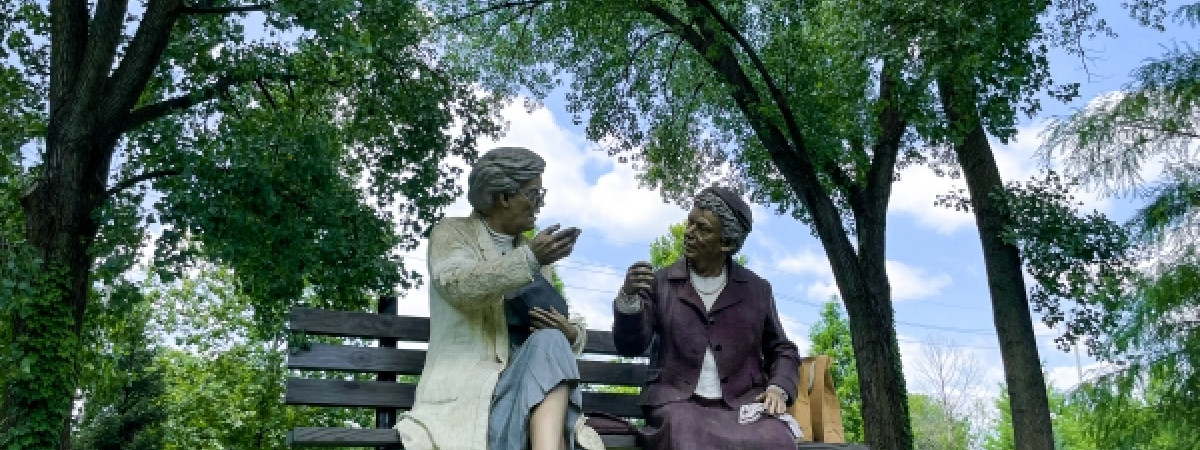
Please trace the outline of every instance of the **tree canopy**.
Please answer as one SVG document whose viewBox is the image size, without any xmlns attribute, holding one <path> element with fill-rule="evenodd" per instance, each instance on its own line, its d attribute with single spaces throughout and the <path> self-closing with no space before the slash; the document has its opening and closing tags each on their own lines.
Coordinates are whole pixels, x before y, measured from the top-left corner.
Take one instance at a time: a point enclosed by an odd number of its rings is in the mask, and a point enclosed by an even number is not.
<svg viewBox="0 0 1200 450">
<path fill-rule="evenodd" d="M 475 158 L 477 139 L 496 135 L 502 128 L 493 113 L 496 97 L 478 91 L 462 73 L 444 65 L 430 32 L 435 20 L 417 2 L 288 0 L 254 4 L 219 1 L 152 0 L 132 5 L 125 1 L 21 0 L 0 5 L 0 180 L 0 244 L 2 311 L 6 318 L 2 344 L 4 434 L 0 441 L 6 448 L 54 448 L 69 415 L 91 317 L 108 311 L 139 256 L 152 253 L 156 276 L 178 276 L 200 261 L 214 261 L 233 270 L 238 291 L 250 296 L 257 334 L 264 339 L 281 333 L 284 310 L 297 303 L 351 310 L 366 308 L 368 293 L 387 294 L 418 281 L 397 255 L 415 247 L 432 221 L 459 195 L 456 162 Z"/>
</svg>

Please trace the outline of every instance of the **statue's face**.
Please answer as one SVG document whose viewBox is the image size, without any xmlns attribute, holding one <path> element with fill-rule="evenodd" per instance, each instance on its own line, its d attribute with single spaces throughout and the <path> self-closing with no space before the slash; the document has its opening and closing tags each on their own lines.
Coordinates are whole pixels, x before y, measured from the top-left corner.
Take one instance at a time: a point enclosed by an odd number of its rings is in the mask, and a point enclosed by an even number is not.
<svg viewBox="0 0 1200 450">
<path fill-rule="evenodd" d="M 688 217 L 684 235 L 684 255 L 689 259 L 710 261 L 723 259 L 729 251 L 732 251 L 732 245 L 726 245 L 722 238 L 722 225 L 716 214 L 706 209 L 693 207 Z"/>
<path fill-rule="evenodd" d="M 542 185 L 542 179 L 540 175 L 522 184 L 516 194 L 498 195 L 494 204 L 494 211 L 495 223 L 491 224 L 499 232 L 511 235 L 516 235 L 535 228 L 536 220 L 541 208 L 544 204 L 545 191 Z"/>
</svg>

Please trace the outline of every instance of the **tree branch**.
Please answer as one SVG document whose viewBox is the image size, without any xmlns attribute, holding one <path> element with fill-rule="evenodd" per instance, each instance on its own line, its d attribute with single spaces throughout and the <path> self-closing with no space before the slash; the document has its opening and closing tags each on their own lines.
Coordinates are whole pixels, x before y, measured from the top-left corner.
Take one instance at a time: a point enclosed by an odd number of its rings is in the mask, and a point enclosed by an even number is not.
<svg viewBox="0 0 1200 450">
<path fill-rule="evenodd" d="M 148 172 L 117 182 L 104 193 L 104 198 L 108 198 L 139 183 L 162 177 L 179 175 L 183 172 L 175 169 L 162 169 Z"/>
<path fill-rule="evenodd" d="M 235 84 L 244 81 L 230 77 L 221 77 L 214 83 L 196 91 L 140 107 L 134 110 L 129 114 L 122 127 L 122 132 L 131 130 L 149 122 L 178 111 L 184 110 L 196 105 L 216 98 L 224 93 Z"/>
<path fill-rule="evenodd" d="M 92 114 L 92 108 L 111 71 L 117 48 L 122 38 L 124 21 L 129 0 L 103 0 L 97 2 L 95 14 L 89 31 L 87 47 L 80 73 L 79 100 L 80 104 L 76 114 Z"/>
<path fill-rule="evenodd" d="M 858 255 L 849 240 L 839 212 L 828 192 L 821 184 L 810 154 L 792 148 L 783 131 L 764 116 L 757 107 L 761 101 L 758 93 L 729 46 L 709 36 L 701 35 L 698 31 L 658 4 L 649 1 L 642 5 L 642 10 L 669 26 L 695 50 L 731 90 L 731 95 L 787 183 L 813 218 L 815 232 L 827 251 L 847 255 Z M 831 258 L 835 273 L 852 273 L 858 270 L 844 258 Z M 711 35 L 712 30 L 704 30 Z"/>
<path fill-rule="evenodd" d="M 222 7 L 208 7 L 189 5 L 184 6 L 181 10 L 181 14 L 190 14 L 194 15 L 203 14 L 226 14 L 240 12 L 245 12 L 264 11 L 270 9 L 274 3 L 264 3 L 262 4 L 243 5 Z"/>
<path fill-rule="evenodd" d="M 273 110 L 278 110 L 278 106 L 266 85 L 265 84 L 262 77 L 254 78 L 254 83 L 260 90 L 263 94 L 266 101 L 269 103 Z"/>
<path fill-rule="evenodd" d="M 73 95 L 88 40 L 87 33 L 89 22 L 88 6 L 86 0 L 51 0 L 49 4 L 51 26 L 50 73 L 50 90 L 49 101 L 51 122 L 55 121 L 57 114 L 61 107 L 74 104 L 66 100 Z"/>
<path fill-rule="evenodd" d="M 467 20 L 493 12 L 514 7 L 521 7 L 523 8 L 540 6 L 544 4 L 552 3 L 555 0 L 529 0 L 525 1 L 509 1 L 493 4 L 479 10 L 469 12 L 461 16 L 451 17 L 438 23 L 439 26 L 444 25 L 454 25 Z"/>
<path fill-rule="evenodd" d="M 794 143 L 797 151 L 805 151 L 805 145 L 803 135 L 799 129 L 798 123 L 790 105 L 755 49 L 738 29 L 724 17 L 710 0 L 692 0 L 688 3 L 696 3 L 708 12 L 718 23 L 726 34 L 732 37 L 750 61 L 755 70 L 766 85 L 769 94 L 782 116 L 789 135 Z M 840 168 L 832 158 L 823 158 L 823 168 L 830 176 L 832 180 L 852 201 L 861 202 L 862 190 L 845 171 Z"/>
<path fill-rule="evenodd" d="M 879 94 L 879 101 L 884 102 L 884 107 L 880 110 L 876 119 L 880 134 L 873 146 L 873 156 L 867 178 L 866 187 L 872 198 L 884 200 L 881 206 L 886 211 L 887 199 L 889 198 L 894 180 L 895 165 L 904 134 L 907 128 L 907 123 L 898 106 L 897 90 L 899 77 L 894 62 L 885 62 L 881 72 Z"/>
<path fill-rule="evenodd" d="M 633 68 L 639 53 L 651 42 L 662 35 L 672 34 L 671 29 L 664 29 L 653 33 L 647 36 L 637 44 L 629 54 L 628 61 L 625 68 L 625 78 L 628 79 L 633 71 Z"/>
<path fill-rule="evenodd" d="M 108 100 L 100 109 L 101 117 L 105 120 L 119 120 L 123 114 L 132 109 L 161 58 L 163 52 L 168 44 L 172 29 L 182 8 L 182 0 L 150 0 L 147 4 L 146 11 L 136 31 L 125 52 L 125 56 L 111 77 L 107 87 L 110 93 Z"/>
</svg>

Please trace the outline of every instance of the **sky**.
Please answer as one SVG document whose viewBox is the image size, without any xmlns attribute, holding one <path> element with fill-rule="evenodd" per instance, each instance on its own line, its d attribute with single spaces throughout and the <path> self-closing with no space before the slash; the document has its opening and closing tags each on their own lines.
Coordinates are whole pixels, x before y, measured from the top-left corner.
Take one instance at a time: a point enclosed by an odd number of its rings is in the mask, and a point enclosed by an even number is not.
<svg viewBox="0 0 1200 450">
<path fill-rule="evenodd" d="M 537 225 L 542 228 L 555 224 L 579 227 L 582 231 L 572 255 L 556 264 L 574 312 L 582 314 L 591 329 L 611 329 L 611 302 L 630 263 L 649 259 L 649 243 L 687 215 L 680 207 L 664 203 L 658 191 L 639 187 L 634 169 L 613 160 L 586 139 L 580 126 L 573 125 L 564 105 L 562 91 L 547 97 L 543 107 L 529 112 L 519 100 L 503 112 L 510 129 L 503 139 L 481 145 L 481 150 L 501 146 L 526 146 L 548 161 L 543 183 L 549 192 Z M 888 218 L 887 268 L 892 288 L 897 332 L 910 391 L 923 392 L 915 372 L 924 345 L 935 341 L 962 351 L 981 364 L 980 388 L 994 396 L 1004 379 L 992 318 L 981 250 L 971 214 L 934 205 L 937 196 L 966 186 L 960 181 L 940 178 L 925 166 L 903 169 L 893 191 Z M 1039 116 L 1022 120 L 1017 138 L 1008 144 L 992 141 L 1001 174 L 1006 181 L 1023 181 L 1038 174 L 1041 166 L 1034 154 L 1042 140 L 1040 134 L 1049 118 L 1066 115 L 1095 98 L 1119 90 L 1130 81 L 1130 72 L 1177 40 L 1188 41 L 1191 29 L 1169 22 L 1165 33 L 1138 26 L 1115 1 L 1100 1 L 1100 13 L 1119 36 L 1094 38 L 1085 42 L 1086 59 L 1056 51 L 1051 58 L 1052 75 L 1057 82 L 1079 81 L 1081 97 L 1069 104 L 1047 99 Z M 748 267 L 770 282 L 788 335 L 806 355 L 810 345 L 807 336 L 822 304 L 836 294 L 830 267 L 820 244 L 805 225 L 757 205 L 753 208 L 754 228 L 742 251 L 748 257 Z M 1080 380 L 1075 353 L 1060 351 L 1052 341 L 1058 332 L 1043 325 L 1034 312 L 1037 341 L 1049 382 L 1059 388 L 1070 388 Z M 1138 199 L 1100 197 L 1093 193 L 1079 192 L 1085 210 L 1097 209 L 1122 223 L 1138 205 Z M 400 302 L 400 315 L 429 315 L 427 285 L 409 292 Z M 464 198 L 446 210 L 448 216 L 466 215 L 471 211 Z M 1078 366 L 1084 377 L 1099 366 L 1082 353 Z M 406 255 L 424 272 L 425 245 Z"/>
</svg>

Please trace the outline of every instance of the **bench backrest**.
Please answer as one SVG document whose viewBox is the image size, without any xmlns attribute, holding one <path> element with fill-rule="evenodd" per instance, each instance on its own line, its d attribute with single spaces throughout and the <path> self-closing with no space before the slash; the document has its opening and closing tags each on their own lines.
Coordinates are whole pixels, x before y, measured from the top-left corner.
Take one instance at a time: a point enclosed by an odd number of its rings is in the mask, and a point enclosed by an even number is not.
<svg viewBox="0 0 1200 450">
<path fill-rule="evenodd" d="M 306 308 L 295 308 L 290 311 L 289 330 L 312 335 L 370 339 L 380 339 L 384 345 L 394 342 L 427 343 L 429 336 L 429 318 L 420 317 L 337 311 Z M 394 375 L 420 375 L 425 359 L 425 350 L 319 344 L 313 344 L 303 349 L 289 349 L 288 368 L 293 369 L 383 374 L 382 380 L 395 380 Z M 285 403 L 292 405 L 409 409 L 414 402 L 415 384 L 387 381 L 354 381 L 296 378 L 287 379 Z M 588 330 L 588 341 L 584 354 L 601 357 L 579 360 L 579 366 L 582 383 L 624 386 L 640 386 L 645 378 L 647 367 L 646 363 L 613 361 L 617 354 L 609 331 Z M 625 417 L 641 416 L 636 394 L 629 393 L 584 391 L 583 402 L 586 411 L 601 411 Z"/>
</svg>

